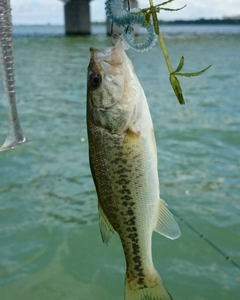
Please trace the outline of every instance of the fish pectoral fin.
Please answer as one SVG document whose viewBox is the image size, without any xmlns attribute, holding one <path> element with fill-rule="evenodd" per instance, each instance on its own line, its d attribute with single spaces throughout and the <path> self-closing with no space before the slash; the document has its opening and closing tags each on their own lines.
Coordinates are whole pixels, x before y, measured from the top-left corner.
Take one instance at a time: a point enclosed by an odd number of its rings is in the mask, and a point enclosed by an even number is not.
<svg viewBox="0 0 240 300">
<path fill-rule="evenodd" d="M 99 214 L 99 223 L 101 235 L 103 242 L 107 247 L 109 243 L 113 236 L 115 232 L 115 231 L 110 223 L 103 210 L 100 204 L 100 202 L 98 206 Z"/>
<path fill-rule="evenodd" d="M 159 215 L 156 226 L 155 231 L 164 236 L 172 240 L 178 238 L 181 234 L 179 227 L 174 218 L 171 212 L 168 210 L 166 202 L 164 200 L 160 199 L 159 204 Z"/>
</svg>

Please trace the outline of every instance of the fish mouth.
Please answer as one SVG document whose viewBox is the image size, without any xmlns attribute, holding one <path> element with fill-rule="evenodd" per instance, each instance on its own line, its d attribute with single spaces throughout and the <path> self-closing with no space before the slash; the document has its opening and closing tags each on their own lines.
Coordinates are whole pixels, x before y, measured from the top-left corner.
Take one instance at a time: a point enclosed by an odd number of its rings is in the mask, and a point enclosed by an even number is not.
<svg viewBox="0 0 240 300">
<path fill-rule="evenodd" d="M 103 60 L 111 56 L 112 54 L 112 50 L 116 47 L 114 46 L 110 47 L 104 48 L 95 48 L 91 47 L 90 50 L 91 57 L 96 60 L 99 61 Z"/>
<path fill-rule="evenodd" d="M 101 66 L 105 70 L 104 66 L 109 65 L 113 67 L 117 67 L 117 66 L 122 64 L 123 62 L 124 54 L 125 54 L 123 46 L 121 39 L 118 39 L 115 44 L 111 47 L 101 48 L 90 48 L 91 62 Z M 107 73 L 109 72 L 104 72 Z"/>
</svg>

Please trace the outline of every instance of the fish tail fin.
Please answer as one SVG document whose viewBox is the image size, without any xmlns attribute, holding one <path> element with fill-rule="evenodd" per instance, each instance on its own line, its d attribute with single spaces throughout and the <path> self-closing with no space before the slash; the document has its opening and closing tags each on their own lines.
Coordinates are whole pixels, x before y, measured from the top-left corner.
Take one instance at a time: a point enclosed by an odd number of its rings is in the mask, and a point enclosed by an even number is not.
<svg viewBox="0 0 240 300">
<path fill-rule="evenodd" d="M 129 275 L 126 275 L 125 284 L 125 300 L 172 300 L 172 298 L 170 294 L 169 294 L 162 281 L 161 278 L 155 269 L 154 269 L 150 272 L 142 278 L 141 277 L 132 279 L 127 276 Z"/>
</svg>

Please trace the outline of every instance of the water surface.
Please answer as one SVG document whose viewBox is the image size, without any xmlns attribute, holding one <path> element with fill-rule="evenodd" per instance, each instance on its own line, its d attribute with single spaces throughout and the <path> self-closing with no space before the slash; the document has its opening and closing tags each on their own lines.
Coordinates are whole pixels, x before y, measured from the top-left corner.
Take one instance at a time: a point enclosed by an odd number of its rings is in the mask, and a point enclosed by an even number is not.
<svg viewBox="0 0 240 300">
<path fill-rule="evenodd" d="M 16 84 L 19 114 L 23 129 L 32 142 L 13 150 L 0 153 L 0 294 L 2 300 L 40 300 L 44 299 L 85 300 L 123 300 L 125 263 L 120 241 L 116 235 L 108 248 L 102 244 L 98 226 L 97 199 L 88 164 L 88 148 L 86 128 L 86 70 L 89 59 L 89 46 L 104 47 L 110 45 L 110 38 L 105 36 L 105 27 L 94 27 L 92 37 L 65 37 L 63 28 L 59 26 L 28 27 L 20 26 L 14 28 L 14 45 Z M 204 235 L 240 265 L 240 188 L 239 184 L 240 152 L 240 90 L 239 86 L 240 80 L 240 26 L 163 26 L 166 43 L 173 66 L 177 66 L 181 55 L 185 57 L 185 72 L 195 72 L 212 63 L 211 69 L 198 78 L 180 78 L 186 101 L 185 107 L 179 105 L 170 87 L 167 70 L 158 45 L 145 54 L 128 51 L 147 96 L 154 123 L 159 159 L 159 171 L 162 198 L 166 200 L 170 208 Z M 153 233 L 153 255 L 155 264 L 173 298 L 177 300 L 238 300 L 240 293 L 240 271 L 182 222 L 178 220 L 182 233 L 182 237 L 173 242 Z M 5 139 L 7 128 L 6 107 L 2 84 L 0 82 L 0 141 Z"/>
</svg>

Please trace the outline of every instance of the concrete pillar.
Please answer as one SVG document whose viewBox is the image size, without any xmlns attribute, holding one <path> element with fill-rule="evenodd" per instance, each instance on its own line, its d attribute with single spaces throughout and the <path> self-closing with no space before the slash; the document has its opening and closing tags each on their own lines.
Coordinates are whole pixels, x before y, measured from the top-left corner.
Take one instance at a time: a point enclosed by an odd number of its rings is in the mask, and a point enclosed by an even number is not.
<svg viewBox="0 0 240 300">
<path fill-rule="evenodd" d="M 136 0 L 131 0 L 129 1 L 130 3 L 130 8 L 138 8 L 138 1 Z M 110 35 L 111 35 L 111 21 L 110 23 L 107 19 L 107 34 Z M 121 33 L 122 32 L 122 28 L 119 28 L 115 26 L 113 28 L 113 32 Z M 128 9 L 128 4 L 128 0 L 124 0 L 124 8 Z M 135 34 L 138 34 L 138 26 L 134 26 Z"/>
<path fill-rule="evenodd" d="M 88 35 L 91 33 L 90 16 L 90 9 L 89 2 L 92 0 L 70 0 L 64 5 L 65 25 L 65 33 L 68 35 Z"/>
</svg>

